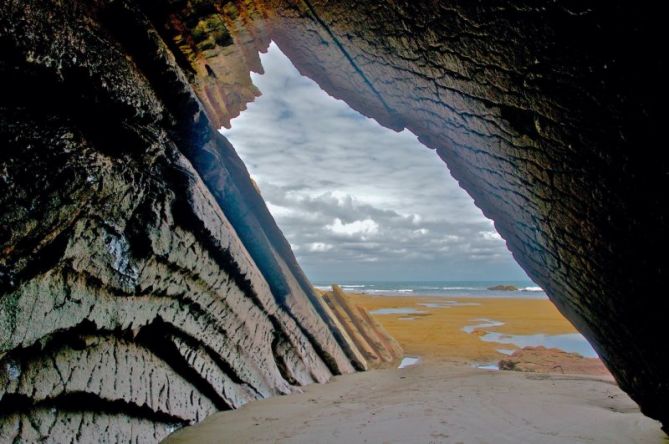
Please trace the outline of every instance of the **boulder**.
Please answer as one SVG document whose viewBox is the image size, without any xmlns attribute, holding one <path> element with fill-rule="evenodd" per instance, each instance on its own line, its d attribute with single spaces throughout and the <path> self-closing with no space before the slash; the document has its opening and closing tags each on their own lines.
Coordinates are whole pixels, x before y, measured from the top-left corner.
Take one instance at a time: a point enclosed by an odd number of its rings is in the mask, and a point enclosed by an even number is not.
<svg viewBox="0 0 669 444">
<path fill-rule="evenodd" d="M 488 290 L 495 291 L 504 291 L 511 292 L 520 290 L 516 287 L 512 285 L 495 285 L 497 286 L 488 287 Z"/>
</svg>

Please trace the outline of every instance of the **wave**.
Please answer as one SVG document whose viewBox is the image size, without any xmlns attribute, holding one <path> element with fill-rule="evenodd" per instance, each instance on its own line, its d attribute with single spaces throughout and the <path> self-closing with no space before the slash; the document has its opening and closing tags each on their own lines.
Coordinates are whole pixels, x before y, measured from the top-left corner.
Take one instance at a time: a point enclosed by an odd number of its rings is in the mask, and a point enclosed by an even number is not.
<svg viewBox="0 0 669 444">
<path fill-rule="evenodd" d="M 441 295 L 445 296 L 452 295 L 477 295 L 481 297 L 492 296 L 498 295 L 498 292 L 488 290 L 488 288 L 483 286 L 472 286 L 478 283 L 473 283 L 467 286 L 468 283 L 454 283 L 450 286 L 442 286 L 438 283 L 432 285 L 426 284 L 405 282 L 395 286 L 391 283 L 374 284 L 370 283 L 364 284 L 339 284 L 344 292 L 394 295 L 411 294 L 422 295 L 420 294 Z M 520 296 L 525 293 L 525 297 L 543 296 L 544 291 L 541 287 L 535 286 L 519 287 L 517 294 Z M 325 285 L 315 285 L 316 289 L 328 291 L 332 288 Z"/>
<path fill-rule="evenodd" d="M 412 289 L 366 289 L 361 291 L 364 293 L 371 294 L 377 293 L 375 294 L 384 294 L 405 293 L 412 293 L 415 291 Z"/>
<path fill-rule="evenodd" d="M 486 288 L 480 287 L 443 287 L 440 289 L 445 290 L 483 290 Z"/>
</svg>

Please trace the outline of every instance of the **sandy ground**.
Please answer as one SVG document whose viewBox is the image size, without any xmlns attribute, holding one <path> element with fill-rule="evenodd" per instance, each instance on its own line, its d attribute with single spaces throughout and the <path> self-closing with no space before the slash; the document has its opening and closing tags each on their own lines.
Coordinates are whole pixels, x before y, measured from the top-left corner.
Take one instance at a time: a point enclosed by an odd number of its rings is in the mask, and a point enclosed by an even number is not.
<svg viewBox="0 0 669 444">
<path fill-rule="evenodd" d="M 167 440 L 172 443 L 448 443 L 668 443 L 657 422 L 643 416 L 634 402 L 617 387 L 610 376 L 592 377 L 482 370 L 473 367 L 473 363 L 495 362 L 505 356 L 495 350 L 514 346 L 483 342 L 477 335 L 463 332 L 461 327 L 478 323 L 475 319 L 486 318 L 504 322 L 503 326 L 485 329 L 508 334 L 556 334 L 575 333 L 574 329 L 548 300 L 447 298 L 349 295 L 354 301 L 371 311 L 381 308 L 413 308 L 425 313 L 377 315 L 376 319 L 401 343 L 407 355 L 420 356 L 420 363 L 416 366 L 400 369 L 379 370 L 337 377 L 328 384 L 307 386 L 303 394 L 294 395 L 253 402 L 236 411 L 215 414 L 198 425 L 181 430 Z M 457 302 L 449 307 L 443 307 L 445 299 Z"/>
<path fill-rule="evenodd" d="M 170 437 L 169 443 L 474 443 L 667 443 L 658 423 L 641 415 L 633 402 L 611 382 L 585 377 L 489 371 L 443 364 L 432 364 L 401 369 L 381 370 L 338 377 L 328 384 L 307 386 L 305 393 L 253 402 L 236 411 L 215 414 L 196 426 L 183 429 Z"/>
</svg>

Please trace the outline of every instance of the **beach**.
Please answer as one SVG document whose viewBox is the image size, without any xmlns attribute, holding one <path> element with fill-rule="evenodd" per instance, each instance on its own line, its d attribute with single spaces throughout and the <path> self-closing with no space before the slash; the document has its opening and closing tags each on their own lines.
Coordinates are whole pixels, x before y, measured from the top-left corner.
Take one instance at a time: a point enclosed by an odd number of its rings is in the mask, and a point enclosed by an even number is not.
<svg viewBox="0 0 669 444">
<path fill-rule="evenodd" d="M 594 352 L 571 324 L 565 319 L 548 299 L 543 299 L 451 297 L 392 296 L 346 293 L 350 301 L 367 309 L 402 346 L 406 355 L 416 357 L 426 364 L 434 362 L 447 362 L 463 365 L 491 365 L 522 347 L 523 340 L 534 339 L 537 346 L 555 343 L 552 338 L 572 339 L 570 345 L 585 356 L 594 357 Z M 602 366 L 599 374 L 608 375 Z M 509 343 L 515 338 L 520 344 Z M 580 340 L 583 344 L 575 344 L 575 340 Z M 494 342 L 495 336 L 502 342 Z"/>
<path fill-rule="evenodd" d="M 434 363 L 401 369 L 378 370 L 337 377 L 328 384 L 306 386 L 304 393 L 253 402 L 235 411 L 214 414 L 198 425 L 181 430 L 167 439 L 169 443 L 451 443 L 507 443 L 511 444 L 530 443 L 568 444 L 579 443 L 659 443 L 666 442 L 657 422 L 642 416 L 634 403 L 611 382 L 589 377 L 487 371 L 463 366 Z"/>
<path fill-rule="evenodd" d="M 347 296 L 356 303 L 364 307 L 400 342 L 406 354 L 419 356 L 426 361 L 439 361 L 474 362 L 495 360 L 503 356 L 495 350 L 501 348 L 497 343 L 482 342 L 477 334 L 466 333 L 463 328 L 472 325 L 479 325 L 485 323 L 482 319 L 503 322 L 502 326 L 486 328 L 489 330 L 517 335 L 538 333 L 555 334 L 577 333 L 574 328 L 547 299 L 518 299 L 508 298 L 502 299 L 425 297 L 403 296 L 376 296 L 348 293 Z M 417 313 L 380 314 L 374 312 L 385 309 L 402 309 L 403 307 L 419 312 Z"/>
<path fill-rule="evenodd" d="M 346 293 L 350 302 L 365 308 L 402 346 L 408 367 L 377 370 L 335 377 L 329 384 L 304 386 L 304 393 L 252 402 L 238 410 L 214 414 L 198 425 L 181 430 L 169 438 L 169 443 L 204 442 L 362 443 L 653 443 L 666 442 L 659 423 L 642 415 L 634 402 L 621 390 L 597 358 L 539 346 L 521 350 L 524 339 L 579 338 L 574 328 L 547 299 L 408 296 Z M 498 362 L 513 357 L 522 364 L 516 366 L 530 371 L 497 371 Z M 595 352 L 586 344 L 571 340 L 564 347 L 576 347 L 586 355 Z M 493 342 L 490 337 L 506 342 Z"/>
</svg>

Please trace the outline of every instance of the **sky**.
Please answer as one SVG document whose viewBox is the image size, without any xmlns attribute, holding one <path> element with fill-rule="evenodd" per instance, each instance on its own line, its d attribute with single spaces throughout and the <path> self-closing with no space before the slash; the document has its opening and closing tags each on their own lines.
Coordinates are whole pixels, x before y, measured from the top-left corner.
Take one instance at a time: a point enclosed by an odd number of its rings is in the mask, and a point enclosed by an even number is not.
<svg viewBox="0 0 669 444">
<path fill-rule="evenodd" d="M 436 153 L 419 143 L 414 135 L 407 131 L 397 133 L 352 110 L 344 102 L 330 97 L 314 82 L 300 75 L 273 42 L 267 53 L 261 55 L 265 75 L 252 74 L 253 82 L 263 94 L 233 121 L 230 130 L 220 130 L 232 143 L 259 187 L 271 213 L 291 245 L 301 266 L 312 281 L 343 282 L 357 280 L 381 281 L 494 280 L 524 280 L 528 277 L 515 262 L 490 220 L 486 219 L 466 192 L 460 188 Z"/>
</svg>

